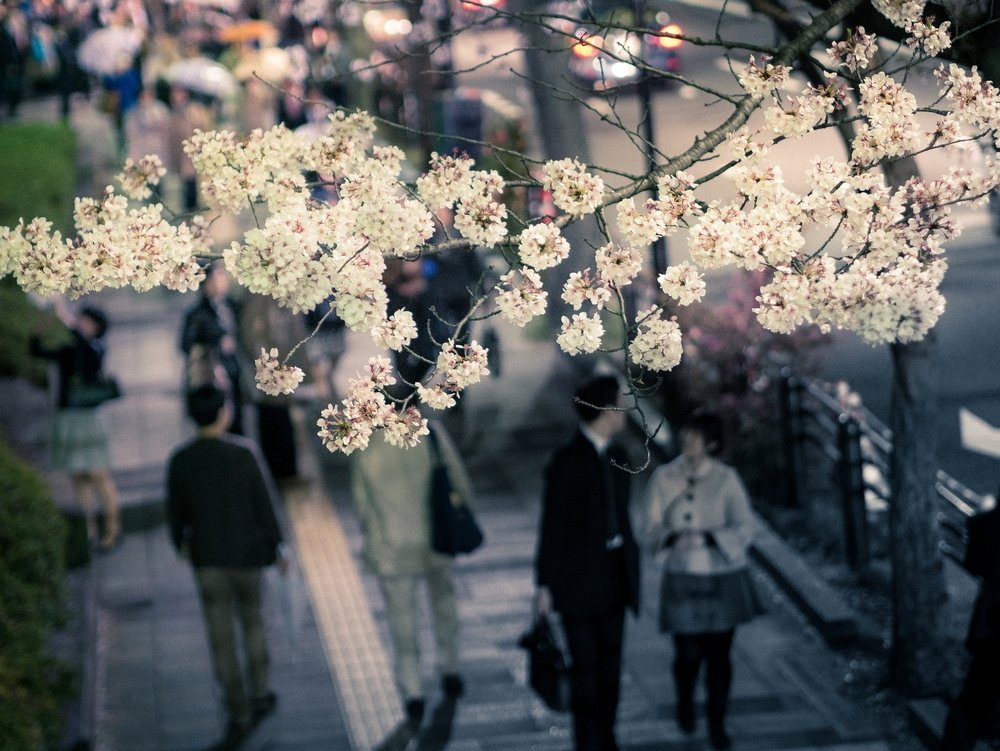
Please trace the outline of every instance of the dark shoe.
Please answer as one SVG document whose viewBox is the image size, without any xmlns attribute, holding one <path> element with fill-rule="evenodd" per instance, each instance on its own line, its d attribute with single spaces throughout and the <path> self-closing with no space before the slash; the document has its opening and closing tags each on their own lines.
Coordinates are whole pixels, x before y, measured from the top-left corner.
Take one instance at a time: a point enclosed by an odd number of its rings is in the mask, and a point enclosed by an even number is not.
<svg viewBox="0 0 1000 751">
<path fill-rule="evenodd" d="M 710 745 L 717 751 L 729 751 L 732 747 L 732 741 L 726 732 L 724 727 L 712 724 L 709 728 L 709 737 Z"/>
<path fill-rule="evenodd" d="M 273 692 L 269 692 L 263 696 L 254 699 L 251 706 L 253 725 L 257 725 L 267 716 L 275 710 L 277 702 L 277 695 Z"/>
<path fill-rule="evenodd" d="M 676 719 L 678 726 L 684 734 L 689 735 L 694 733 L 696 726 L 696 721 L 694 707 L 692 701 L 678 701 L 676 709 Z"/>
<path fill-rule="evenodd" d="M 227 727 L 226 732 L 222 739 L 214 745 L 210 747 L 209 751 L 237 751 L 249 736 L 252 730 L 252 727 L 230 722 Z"/>
<path fill-rule="evenodd" d="M 405 707 L 408 725 L 414 732 L 421 726 L 425 709 L 425 703 L 423 698 L 412 698 L 406 701 Z"/>
<path fill-rule="evenodd" d="M 442 689 L 446 696 L 453 699 L 457 699 L 464 694 L 464 682 L 461 676 L 455 672 L 442 675 L 441 682 Z"/>
</svg>

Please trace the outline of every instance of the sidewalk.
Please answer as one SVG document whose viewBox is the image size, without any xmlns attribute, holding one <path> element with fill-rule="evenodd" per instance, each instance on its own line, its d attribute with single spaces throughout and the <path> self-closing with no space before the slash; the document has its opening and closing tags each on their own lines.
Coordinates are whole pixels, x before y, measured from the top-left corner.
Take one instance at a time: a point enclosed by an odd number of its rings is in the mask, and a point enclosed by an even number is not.
<svg viewBox="0 0 1000 751">
<path fill-rule="evenodd" d="M 181 362 L 175 346 L 180 316 L 194 295 L 109 291 L 96 297 L 110 314 L 108 369 L 120 376 L 126 396 L 104 408 L 112 435 L 114 472 L 123 492 L 126 532 L 121 545 L 74 575 L 75 629 L 61 640 L 82 646 L 83 705 L 78 732 L 98 751 L 191 751 L 205 747 L 221 736 L 224 719 L 209 665 L 207 644 L 190 568 L 173 553 L 162 524 L 163 470 L 170 451 L 190 434 L 180 401 Z M 452 715 L 430 681 L 428 726 L 408 747 L 460 751 L 567 751 L 573 747 L 568 716 L 549 712 L 526 687 L 525 654 L 515 643 L 529 624 L 533 558 L 542 468 L 549 452 L 574 428 L 569 394 L 573 367 L 548 344 L 529 340 L 520 329 L 502 329 L 504 371 L 469 392 L 460 413 L 447 417 L 471 468 L 488 543 L 474 555 L 459 559 L 456 567 L 462 628 L 461 665 L 468 689 Z M 397 732 L 403 714 L 391 676 L 387 625 L 376 581 L 359 568 L 360 532 L 351 508 L 344 459 L 327 454 L 314 435 L 315 407 L 302 404 L 297 410 L 302 481 L 282 489 L 290 530 L 309 595 L 302 619 L 290 617 L 276 591 L 268 589 L 267 611 L 278 710 L 262 724 L 246 747 L 271 751 L 402 749 L 408 740 Z M 737 750 L 908 751 L 919 747 L 897 738 L 863 707 L 845 701 L 837 691 L 848 669 L 760 571 L 754 572 L 771 605 L 770 613 L 737 632 L 730 726 Z M 703 728 L 690 740 L 680 734 L 674 723 L 670 641 L 657 632 L 653 616 L 657 578 L 648 559 L 644 571 L 645 606 L 641 619 L 628 625 L 619 736 L 623 750 L 707 749 Z M 43 469 L 47 407 L 43 394 L 2 394 L 8 427 Z M 350 378 L 366 353 L 355 344 L 338 374 Z M 64 478 L 48 475 L 60 505 L 71 502 Z M 74 117 L 95 127 L 79 134 L 83 141 L 101 137 L 100 122 Z"/>
<path fill-rule="evenodd" d="M 116 291 L 100 295 L 114 322 L 109 332 L 109 367 L 123 382 L 125 397 L 105 408 L 113 436 L 115 473 L 123 489 L 128 531 L 114 552 L 94 558 L 87 571 L 80 641 L 92 650 L 90 709 L 82 718 L 81 731 L 100 751 L 187 751 L 206 747 L 222 733 L 223 717 L 211 674 L 204 631 L 190 570 L 172 551 L 157 511 L 162 498 L 163 466 L 173 447 L 190 433 L 179 403 L 180 361 L 174 344 L 179 317 L 191 296 Z M 572 372 L 549 344 L 528 341 L 515 328 L 501 331 L 505 370 L 469 393 L 457 432 L 474 476 L 487 544 L 475 555 L 459 559 L 457 569 L 462 627 L 462 670 L 469 688 L 450 717 L 434 683 L 427 685 L 432 715 L 415 747 L 476 751 L 566 750 L 572 747 L 568 717 L 547 711 L 525 685 L 525 654 L 515 643 L 530 621 L 531 575 L 541 471 L 548 452 L 573 428 L 567 389 Z M 302 481 L 284 489 L 286 511 L 309 594 L 307 611 L 293 634 L 274 590 L 268 590 L 268 614 L 279 707 L 249 742 L 247 749 L 295 750 L 403 748 L 396 730 L 403 716 L 391 675 L 387 628 L 377 584 L 359 567 L 360 535 L 348 495 L 344 460 L 324 451 L 313 436 L 314 408 L 298 407 Z M 735 649 L 735 676 L 730 723 L 738 749 L 877 751 L 891 748 L 879 720 L 837 695 L 845 668 L 761 573 L 758 582 L 770 596 L 773 611 L 739 631 Z M 628 627 L 620 728 L 623 749 L 695 749 L 705 747 L 704 735 L 683 738 L 674 724 L 669 641 L 656 631 L 653 617 L 656 577 L 646 561 L 644 616 Z M 44 413 L 35 407 L 17 423 L 37 439 Z M 352 375 L 349 357 L 340 375 Z"/>
</svg>

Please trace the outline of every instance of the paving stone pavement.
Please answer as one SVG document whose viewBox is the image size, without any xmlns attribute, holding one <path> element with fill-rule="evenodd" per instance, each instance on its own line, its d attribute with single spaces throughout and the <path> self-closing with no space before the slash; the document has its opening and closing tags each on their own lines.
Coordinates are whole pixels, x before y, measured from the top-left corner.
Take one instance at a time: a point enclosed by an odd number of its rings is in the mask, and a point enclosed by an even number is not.
<svg viewBox="0 0 1000 751">
<path fill-rule="evenodd" d="M 304 458 L 301 482 L 284 486 L 285 510 L 307 597 L 290 603 L 281 587 L 270 581 L 266 606 L 279 706 L 245 748 L 296 751 L 447 748 L 453 751 L 567 751 L 572 745 L 568 716 L 547 711 L 526 686 L 526 657 L 515 641 L 529 623 L 540 472 L 549 451 L 573 429 L 568 396 L 574 370 L 553 348 L 513 328 L 501 330 L 505 371 L 470 392 L 462 410 L 448 418 L 472 470 L 487 545 L 456 563 L 462 634 L 461 664 L 468 692 L 455 706 L 444 702 L 428 671 L 429 720 L 416 738 L 400 732 L 401 711 L 389 671 L 387 623 L 376 583 L 359 565 L 360 533 L 349 502 L 344 461 L 326 454 L 312 435 L 316 405 L 297 407 L 300 447 Z M 223 717 L 208 661 L 208 650 L 190 570 L 173 552 L 156 511 L 162 501 L 163 468 L 171 449 L 191 434 L 180 404 L 181 361 L 175 347 L 179 317 L 194 295 L 113 291 L 95 297 L 110 312 L 109 367 L 122 381 L 126 396 L 104 409 L 113 439 L 113 460 L 129 522 L 121 545 L 74 574 L 77 607 L 63 643 L 82 648 L 83 702 L 75 721 L 77 732 L 99 751 L 186 751 L 204 748 L 222 733 Z M 771 605 L 770 613 L 738 631 L 730 724 L 736 750 L 899 751 L 909 748 L 868 711 L 838 694 L 844 666 L 761 572 L 755 574 Z M 657 632 L 652 615 L 657 580 L 647 559 L 644 580 L 646 603 L 641 619 L 628 625 L 619 730 L 622 749 L 688 751 L 708 747 L 703 730 L 688 739 L 674 726 L 670 641 Z M 65 479 L 47 471 L 44 449 L 47 400 L 19 383 L 3 382 L 3 428 L 45 472 L 61 506 L 71 504 Z M 355 341 L 338 373 L 349 378 L 366 353 Z M 423 612 L 425 654 L 432 654 Z"/>
</svg>

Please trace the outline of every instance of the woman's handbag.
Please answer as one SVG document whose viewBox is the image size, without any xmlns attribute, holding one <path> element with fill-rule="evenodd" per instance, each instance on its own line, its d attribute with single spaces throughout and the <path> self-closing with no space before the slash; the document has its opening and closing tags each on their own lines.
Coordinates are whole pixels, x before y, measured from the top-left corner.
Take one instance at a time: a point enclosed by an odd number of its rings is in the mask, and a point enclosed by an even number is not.
<svg viewBox="0 0 1000 751">
<path fill-rule="evenodd" d="M 520 637 L 517 645 L 528 651 L 528 671 L 529 685 L 550 709 L 561 712 L 568 711 L 570 707 L 570 679 L 568 662 L 555 638 L 553 627 L 548 617 L 544 615 L 537 615 L 531 628 Z"/>
<path fill-rule="evenodd" d="M 71 378 L 68 388 L 66 406 L 72 408 L 93 408 L 123 396 L 117 380 L 114 376 L 101 372 L 88 380 L 78 375 Z"/>
<path fill-rule="evenodd" d="M 484 540 L 484 535 L 469 507 L 457 497 L 445 464 L 442 460 L 437 439 L 432 429 L 429 435 L 434 462 L 430 482 L 430 494 L 432 533 L 432 546 L 435 551 L 447 555 L 468 554 L 479 548 Z"/>
</svg>

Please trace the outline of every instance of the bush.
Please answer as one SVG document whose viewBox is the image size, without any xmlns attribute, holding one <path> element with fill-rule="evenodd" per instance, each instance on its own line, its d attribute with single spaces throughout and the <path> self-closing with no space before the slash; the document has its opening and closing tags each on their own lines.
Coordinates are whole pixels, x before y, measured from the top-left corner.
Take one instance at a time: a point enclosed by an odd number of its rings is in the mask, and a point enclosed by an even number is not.
<svg viewBox="0 0 1000 751">
<path fill-rule="evenodd" d="M 28 221 L 36 217 L 45 217 L 53 221 L 53 227 L 65 235 L 72 230 L 72 214 L 75 189 L 75 136 L 68 126 L 61 124 L 30 123 L 21 125 L 0 125 L 0 173 L 5 177 L 0 183 L 0 226 L 15 226 L 22 217 Z"/>
<path fill-rule="evenodd" d="M 706 302 L 676 309 L 677 320 L 685 336 L 684 356 L 680 365 L 664 379 L 660 390 L 662 410 L 672 426 L 677 427 L 695 407 L 703 406 L 715 410 L 723 417 L 726 427 L 727 446 L 724 458 L 739 471 L 751 494 L 761 500 L 771 500 L 781 491 L 784 465 L 777 377 L 784 366 L 790 366 L 798 375 L 810 375 L 819 368 L 822 351 L 831 338 L 811 326 L 788 334 L 778 334 L 762 329 L 753 312 L 760 287 L 767 281 L 763 273 L 738 273 L 728 287 L 725 300 L 718 303 Z"/>
<path fill-rule="evenodd" d="M 46 652 L 51 632 L 65 620 L 63 556 L 66 526 L 45 484 L 34 470 L 14 455 L 6 445 L 0 442 L 0 593 L 0 709 L 0 734 L 4 751 L 35 751 L 59 740 L 61 721 L 59 705 L 70 694 L 69 670 Z"/>
</svg>

